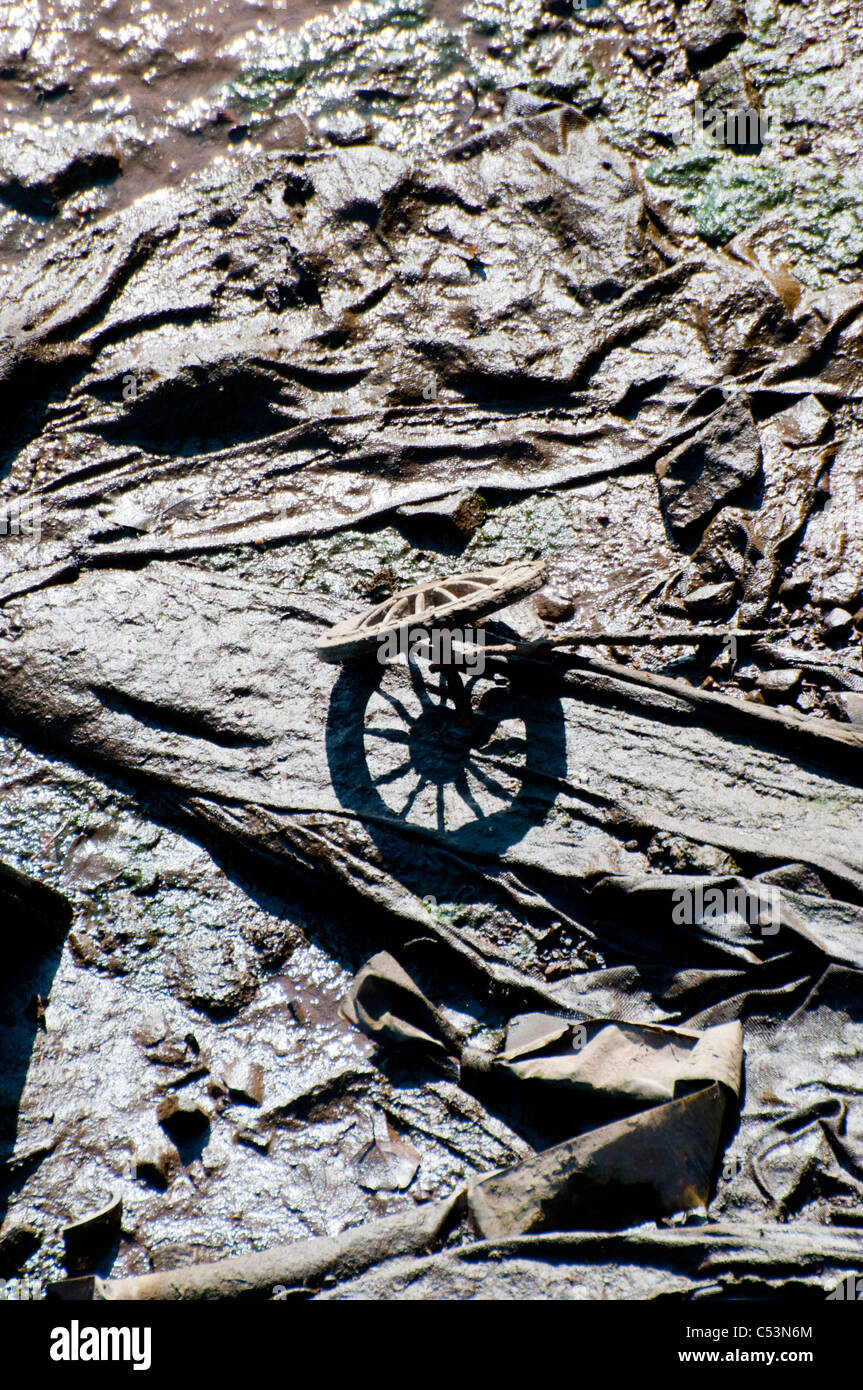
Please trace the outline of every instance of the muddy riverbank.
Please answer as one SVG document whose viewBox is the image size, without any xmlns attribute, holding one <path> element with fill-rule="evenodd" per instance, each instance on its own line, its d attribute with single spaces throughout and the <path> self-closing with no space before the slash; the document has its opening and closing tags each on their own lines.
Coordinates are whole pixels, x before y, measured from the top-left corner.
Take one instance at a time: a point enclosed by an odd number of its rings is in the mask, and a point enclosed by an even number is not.
<svg viewBox="0 0 863 1390">
<path fill-rule="evenodd" d="M 473 1296 L 479 1279 L 503 1296 L 624 1297 L 674 1292 L 819 1290 L 857 1268 L 863 1114 L 859 1105 L 863 696 L 860 185 L 856 17 L 817 5 L 606 7 L 360 5 L 333 12 L 219 4 L 195 10 L 21 5 L 3 35 L 0 180 L 0 379 L 6 531 L 0 549 L 1 858 L 65 898 L 56 927 L 7 884 L 10 954 L 4 997 L 1 1257 L 6 1271 L 47 1280 L 86 1269 L 115 1280 L 271 1248 L 421 1209 L 493 1170 L 513 1168 L 597 1121 L 486 1093 L 420 1055 L 374 1040 L 343 1012 L 351 981 L 373 953 L 390 952 L 466 1047 L 499 1056 L 506 1026 L 525 1013 L 703 1031 L 741 1020 L 743 1080 L 712 1110 L 710 1187 L 645 1228 L 627 1207 L 601 1260 L 584 1216 L 510 1239 L 496 1262 L 463 1212 L 444 1252 L 333 1277 L 327 1297 Z M 548 566 L 547 585 L 487 625 L 498 645 L 567 631 L 710 626 L 726 637 L 677 647 L 604 644 L 489 661 L 472 684 L 473 723 L 460 727 L 426 665 L 328 667 L 314 649 L 330 625 L 410 583 L 530 559 Z M 778 140 L 753 151 L 706 138 L 677 144 L 677 116 L 699 98 L 717 108 L 782 109 Z M 783 899 L 777 922 L 703 912 L 704 889 L 756 891 Z M 77 1257 L 63 1230 L 115 1198 L 123 1208 Z M 675 921 L 672 894 L 702 892 L 693 918 Z"/>
</svg>

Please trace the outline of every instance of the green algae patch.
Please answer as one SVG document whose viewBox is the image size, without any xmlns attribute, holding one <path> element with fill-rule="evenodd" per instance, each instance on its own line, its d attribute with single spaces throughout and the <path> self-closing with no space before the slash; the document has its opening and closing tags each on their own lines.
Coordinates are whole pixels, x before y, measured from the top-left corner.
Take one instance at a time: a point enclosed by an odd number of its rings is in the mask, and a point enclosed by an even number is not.
<svg viewBox="0 0 863 1390">
<path fill-rule="evenodd" d="M 863 182 L 859 175 L 810 160 L 762 161 L 727 154 L 698 152 L 655 160 L 645 169 L 645 177 L 654 184 L 668 190 L 675 207 L 691 216 L 699 233 L 711 244 L 723 245 L 736 236 L 757 226 L 782 232 L 783 247 L 800 278 L 812 286 L 820 287 L 824 271 L 835 273 L 858 264 L 863 253 Z"/>
<path fill-rule="evenodd" d="M 673 191 L 673 200 L 678 207 L 691 215 L 700 234 L 711 244 L 722 245 L 755 223 L 764 215 L 788 199 L 788 190 L 781 168 L 768 162 L 754 164 L 742 157 L 702 154 L 690 155 L 675 159 L 656 160 L 644 171 L 647 180 Z"/>
</svg>

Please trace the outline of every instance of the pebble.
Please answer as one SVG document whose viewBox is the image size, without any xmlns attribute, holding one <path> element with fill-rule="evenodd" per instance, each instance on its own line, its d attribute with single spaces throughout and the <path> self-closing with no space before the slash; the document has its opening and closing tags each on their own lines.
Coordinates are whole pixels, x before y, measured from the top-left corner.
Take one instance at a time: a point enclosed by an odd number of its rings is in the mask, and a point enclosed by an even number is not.
<svg viewBox="0 0 863 1390">
<path fill-rule="evenodd" d="M 790 695 L 797 690 L 801 681 L 801 673 L 799 669 L 778 669 L 760 673 L 756 680 L 757 688 L 764 693 L 765 698 L 777 698 Z"/>
<path fill-rule="evenodd" d="M 174 1171 L 178 1165 L 179 1159 L 175 1149 L 159 1136 L 157 1135 L 135 1147 L 132 1164 L 133 1175 L 138 1180 L 159 1190 L 165 1190 L 169 1184 Z"/>
<path fill-rule="evenodd" d="M 735 585 L 732 581 L 701 586 L 683 598 L 684 607 L 694 616 L 705 616 L 727 612 L 734 603 Z"/>
<path fill-rule="evenodd" d="M 837 607 L 830 610 L 822 620 L 820 631 L 822 636 L 828 640 L 841 638 L 850 628 L 853 622 L 852 615 L 845 609 Z"/>
<path fill-rule="evenodd" d="M 855 692 L 842 691 L 835 693 L 834 698 L 850 723 L 863 725 L 863 694 Z"/>
<path fill-rule="evenodd" d="M 33 1225 L 27 1222 L 11 1222 L 0 1229 L 0 1277 L 8 1277 L 16 1273 L 30 1256 L 41 1246 L 43 1239 L 42 1233 Z"/>
<path fill-rule="evenodd" d="M 238 1059 L 227 1066 L 221 1073 L 221 1078 L 232 1099 L 241 1103 L 257 1106 L 262 1104 L 264 1095 L 263 1080 L 263 1067 L 258 1063 L 243 1059 Z"/>
<path fill-rule="evenodd" d="M 555 623 L 571 619 L 575 611 L 572 600 L 553 590 L 543 589 L 534 596 L 533 605 L 538 616 L 545 621 Z"/>
</svg>

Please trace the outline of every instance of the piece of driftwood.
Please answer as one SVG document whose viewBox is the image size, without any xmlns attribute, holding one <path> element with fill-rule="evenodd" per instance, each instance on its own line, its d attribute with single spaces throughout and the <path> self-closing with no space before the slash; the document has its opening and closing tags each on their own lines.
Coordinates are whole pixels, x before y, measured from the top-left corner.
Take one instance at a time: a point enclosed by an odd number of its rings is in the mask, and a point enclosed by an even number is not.
<svg viewBox="0 0 863 1390">
<path fill-rule="evenodd" d="M 334 1237 L 320 1237 L 271 1249 L 125 1279 L 105 1280 L 98 1277 L 61 1281 L 49 1287 L 49 1298 L 64 1300 L 124 1301 L 165 1300 L 175 1301 L 249 1298 L 263 1299 L 317 1291 L 325 1281 L 350 1278 L 380 1262 L 395 1257 L 428 1252 L 442 1240 L 463 1206 L 463 1188 L 445 1200 L 423 1204 L 408 1212 L 372 1221 Z"/>
<path fill-rule="evenodd" d="M 663 695 L 673 696 L 705 721 L 711 717 L 730 726 L 737 726 L 753 735 L 758 731 L 784 735 L 823 759 L 832 752 L 850 756 L 853 764 L 863 748 L 863 736 L 858 729 L 814 716 L 791 714 L 718 692 L 703 690 L 679 679 L 595 658 L 575 658 L 592 688 L 598 688 L 593 676 L 613 683 L 617 693 L 622 693 L 622 681 L 654 691 L 657 699 Z M 577 689 L 582 673 L 574 668 L 566 672 L 566 683 Z"/>
</svg>

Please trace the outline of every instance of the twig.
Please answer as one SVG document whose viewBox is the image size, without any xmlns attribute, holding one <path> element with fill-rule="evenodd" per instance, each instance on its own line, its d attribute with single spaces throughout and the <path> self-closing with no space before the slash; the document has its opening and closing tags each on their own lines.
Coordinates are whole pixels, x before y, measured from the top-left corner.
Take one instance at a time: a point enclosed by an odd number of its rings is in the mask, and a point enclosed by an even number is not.
<svg viewBox="0 0 863 1390">
<path fill-rule="evenodd" d="M 576 645 L 643 646 L 659 646 L 697 644 L 703 641 L 719 641 L 732 637 L 736 641 L 762 639 L 769 630 L 716 628 L 686 628 L 653 632 L 645 630 L 632 630 L 620 632 L 587 632 L 558 634 L 529 641 L 497 645 L 486 645 L 483 649 L 487 655 L 523 655 L 558 646 Z"/>
</svg>

